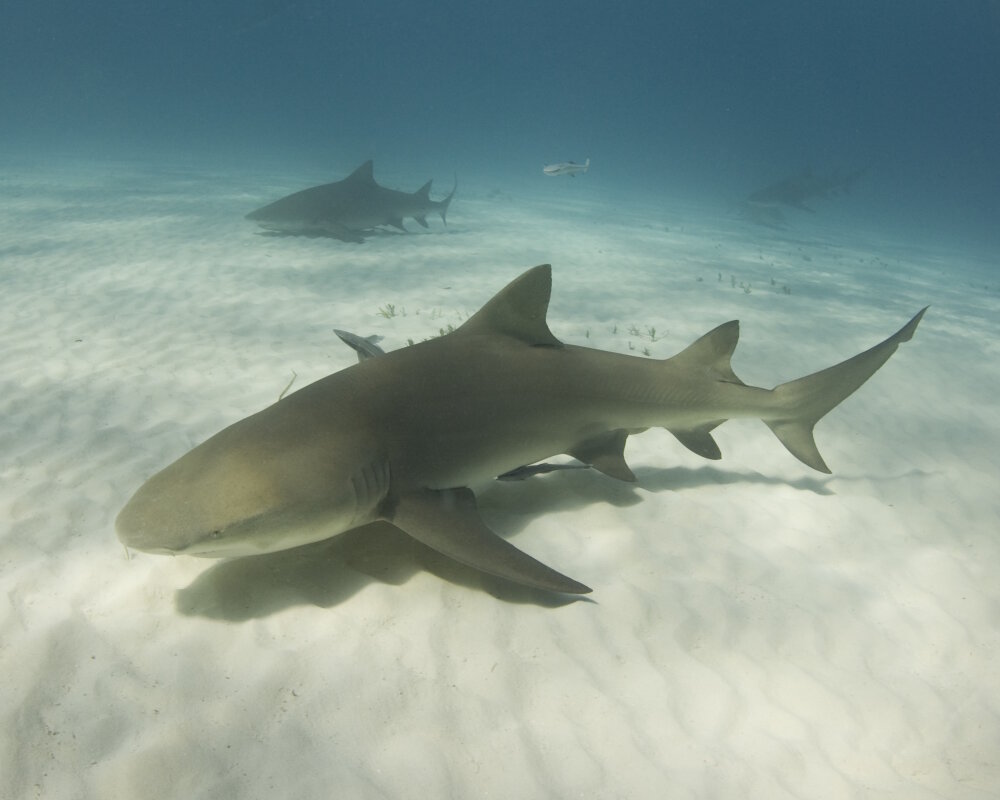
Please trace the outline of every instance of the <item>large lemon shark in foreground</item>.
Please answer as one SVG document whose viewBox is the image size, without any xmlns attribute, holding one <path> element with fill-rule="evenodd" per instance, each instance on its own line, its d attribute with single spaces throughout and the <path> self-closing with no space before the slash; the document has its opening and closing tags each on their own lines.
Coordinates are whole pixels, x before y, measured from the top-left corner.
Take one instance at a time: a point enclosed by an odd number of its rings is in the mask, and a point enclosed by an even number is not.
<svg viewBox="0 0 1000 800">
<path fill-rule="evenodd" d="M 126 547 L 156 553 L 225 557 L 269 553 L 317 541 L 382 519 L 441 553 L 480 570 L 532 587 L 567 593 L 586 593 L 591 589 L 537 561 L 490 530 L 479 515 L 472 486 L 557 454 L 567 454 L 618 480 L 635 481 L 622 453 L 628 436 L 656 426 L 665 428 L 690 450 L 711 460 L 722 457 L 711 431 L 729 418 L 756 417 L 764 421 L 792 454 L 811 468 L 829 473 L 812 436 L 815 423 L 870 378 L 914 332 L 926 308 L 882 343 L 837 365 L 770 390 L 745 385 L 729 365 L 738 337 L 738 321 L 722 324 L 670 359 L 655 360 L 563 344 L 550 331 L 545 320 L 551 289 L 551 266 L 542 264 L 519 276 L 456 330 L 444 336 L 361 361 L 278 400 L 275 404 L 222 430 L 149 479 L 127 503 L 116 520 L 117 534 Z"/>
</svg>

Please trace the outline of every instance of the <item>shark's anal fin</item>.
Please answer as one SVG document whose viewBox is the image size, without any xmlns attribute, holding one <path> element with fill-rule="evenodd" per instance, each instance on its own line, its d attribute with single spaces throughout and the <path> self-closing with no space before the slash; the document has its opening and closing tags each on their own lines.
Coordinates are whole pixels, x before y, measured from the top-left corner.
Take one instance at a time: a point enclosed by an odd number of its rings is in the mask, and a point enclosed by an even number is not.
<svg viewBox="0 0 1000 800">
<path fill-rule="evenodd" d="M 545 590 L 576 594 L 589 593 L 590 588 L 548 567 L 515 547 L 487 527 L 480 517 L 473 492 L 465 487 L 445 490 L 425 490 L 409 493 L 393 500 L 385 510 L 384 518 L 409 535 L 440 553 L 481 571 L 527 586 Z"/>
<path fill-rule="evenodd" d="M 716 460 L 721 459 L 722 455 L 717 443 L 711 435 L 711 431 L 726 420 L 719 420 L 705 424 L 695 429 L 681 430 L 670 430 L 677 440 L 692 452 L 707 459 Z"/>
<path fill-rule="evenodd" d="M 624 459 L 624 447 L 630 431 L 618 429 L 588 439 L 579 443 L 569 450 L 567 454 L 609 476 L 627 482 L 634 482 L 636 478 Z"/>
</svg>

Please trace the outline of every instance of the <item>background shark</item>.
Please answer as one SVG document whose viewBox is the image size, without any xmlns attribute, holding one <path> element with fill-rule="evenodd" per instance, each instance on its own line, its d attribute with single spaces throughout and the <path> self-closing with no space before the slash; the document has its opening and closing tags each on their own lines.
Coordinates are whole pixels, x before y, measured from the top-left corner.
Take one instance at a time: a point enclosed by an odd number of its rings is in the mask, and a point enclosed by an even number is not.
<svg viewBox="0 0 1000 800">
<path fill-rule="evenodd" d="M 753 192 L 744 200 L 742 208 L 744 215 L 751 221 L 766 225 L 779 225 L 785 220 L 781 208 L 794 208 L 812 213 L 815 211 L 805 203 L 810 200 L 848 193 L 853 185 L 867 170 L 861 169 L 843 174 L 836 172 L 826 175 L 818 175 L 807 169 L 799 174 L 775 182 Z"/>
<path fill-rule="evenodd" d="M 757 417 L 763 420 L 792 454 L 812 468 L 829 473 L 812 437 L 815 423 L 860 386 L 914 333 L 924 310 L 884 342 L 836 366 L 768 390 L 743 384 L 729 364 L 738 339 L 738 322 L 722 324 L 670 359 L 656 360 L 566 345 L 554 337 L 545 322 L 551 287 L 551 268 L 543 264 L 517 278 L 453 333 L 388 353 L 361 344 L 359 363 L 313 383 L 221 431 L 148 480 L 125 505 L 115 524 L 125 546 L 150 552 L 220 557 L 272 552 L 320 540 L 377 520 L 386 520 L 423 543 L 465 564 L 528 586 L 567 593 L 587 593 L 590 588 L 538 562 L 491 531 L 479 516 L 471 486 L 562 452 L 616 479 L 635 480 L 622 454 L 628 436 L 655 426 L 665 427 L 691 451 L 714 460 L 722 456 L 710 431 L 731 417 Z"/>
<path fill-rule="evenodd" d="M 561 176 L 568 175 L 573 178 L 579 173 L 586 173 L 589 169 L 590 160 L 588 156 L 585 162 L 581 164 L 574 162 L 563 162 L 547 165 L 543 167 L 543 173 L 548 176 Z"/>
<path fill-rule="evenodd" d="M 412 194 L 382 187 L 375 182 L 373 174 L 373 160 L 368 160 L 343 180 L 310 188 L 294 193 L 247 214 L 246 218 L 271 231 L 288 234 L 332 237 L 343 241 L 359 243 L 364 241 L 364 234 L 386 224 L 405 231 L 404 218 L 413 218 L 423 227 L 427 228 L 426 214 L 437 211 L 445 223 L 448 208 L 457 188 L 457 181 L 449 196 L 437 202 L 430 198 L 431 180 Z"/>
</svg>

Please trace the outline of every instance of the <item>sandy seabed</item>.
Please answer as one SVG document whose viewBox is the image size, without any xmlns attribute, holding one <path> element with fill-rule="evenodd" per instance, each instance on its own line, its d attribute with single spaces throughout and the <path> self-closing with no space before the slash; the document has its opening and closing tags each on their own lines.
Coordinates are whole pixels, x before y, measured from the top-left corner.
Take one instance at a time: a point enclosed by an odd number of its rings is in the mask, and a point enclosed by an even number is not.
<svg viewBox="0 0 1000 800">
<path fill-rule="evenodd" d="M 1000 293 L 994 265 L 942 248 L 936 252 L 801 219 L 780 232 L 681 205 L 620 207 L 572 189 L 530 201 L 482 186 L 459 190 L 446 228 L 435 218 L 426 232 L 378 236 L 363 244 L 259 235 L 242 214 L 310 181 L 123 164 L 10 165 L 0 177 L 0 793 L 3 798 L 664 798 L 994 799 L 1000 782 Z M 639 482 L 627 486 L 591 471 L 563 472 L 490 487 L 479 498 L 489 524 L 525 551 L 596 589 L 587 600 L 571 601 L 515 586 L 457 565 L 388 527 L 349 533 L 299 550 L 226 562 L 125 553 L 114 535 L 113 517 L 142 481 L 215 431 L 273 402 L 294 377 L 293 390 L 356 361 L 332 328 L 383 336 L 389 350 L 457 325 L 518 273 L 543 261 L 555 265 L 549 327 L 566 342 L 664 359 L 728 318 L 743 321 L 733 368 L 748 383 L 769 387 L 849 357 L 891 334 L 924 304 L 933 304 L 917 333 L 868 384 L 820 423 L 816 439 L 834 475 L 816 474 L 794 460 L 759 421 L 732 421 L 715 432 L 726 458 L 703 462 L 662 430 L 631 437 L 626 454 Z"/>
</svg>

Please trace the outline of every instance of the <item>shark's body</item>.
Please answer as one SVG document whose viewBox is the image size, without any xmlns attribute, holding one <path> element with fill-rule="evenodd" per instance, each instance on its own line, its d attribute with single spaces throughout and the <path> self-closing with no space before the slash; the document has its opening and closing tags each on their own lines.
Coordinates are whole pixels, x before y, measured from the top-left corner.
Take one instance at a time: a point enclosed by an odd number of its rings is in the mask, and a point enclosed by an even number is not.
<svg viewBox="0 0 1000 800">
<path fill-rule="evenodd" d="M 780 225 L 783 220 L 782 208 L 794 208 L 814 214 L 814 209 L 807 205 L 808 201 L 827 197 L 849 192 L 854 183 L 864 174 L 864 170 L 858 170 L 844 174 L 837 172 L 826 175 L 818 175 L 809 170 L 805 170 L 800 174 L 777 181 L 750 194 L 743 203 L 743 212 L 752 221 L 768 225 Z"/>
<path fill-rule="evenodd" d="M 761 417 L 795 456 L 814 469 L 829 472 L 811 436 L 814 423 L 868 379 L 915 330 L 923 310 L 893 336 L 868 351 L 819 373 L 767 390 L 742 384 L 729 365 L 738 337 L 738 322 L 722 324 L 674 357 L 660 361 L 562 344 L 550 333 L 545 320 L 551 284 L 551 269 L 545 264 L 521 275 L 453 333 L 389 353 L 361 352 L 361 362 L 314 383 L 218 433 L 146 481 L 117 517 L 118 536 L 127 546 L 145 551 L 218 557 L 269 552 L 320 540 L 379 519 L 388 521 L 424 543 L 466 564 L 529 586 L 564 592 L 586 592 L 590 589 L 536 561 L 490 531 L 477 514 L 474 494 L 468 487 L 563 452 L 614 478 L 635 480 L 622 455 L 627 436 L 655 426 L 668 428 L 687 448 L 710 459 L 721 457 L 710 431 L 731 417 Z"/>
<path fill-rule="evenodd" d="M 547 165 L 543 167 L 543 173 L 548 176 L 563 176 L 567 175 L 573 177 L 580 173 L 586 173 L 589 169 L 590 159 L 587 157 L 585 163 L 581 164 L 574 162 L 563 162 Z"/>
<path fill-rule="evenodd" d="M 380 186 L 374 180 L 373 163 L 370 159 L 343 180 L 298 191 L 250 213 L 245 217 L 268 230 L 280 233 L 314 236 L 327 236 L 350 242 L 363 242 L 365 234 L 381 226 L 389 225 L 404 231 L 405 218 L 413 218 L 423 227 L 429 227 L 425 217 L 432 212 L 439 213 L 444 222 L 455 189 L 443 200 L 435 201 L 430 198 L 431 180 L 414 193 L 403 192 Z"/>
</svg>

